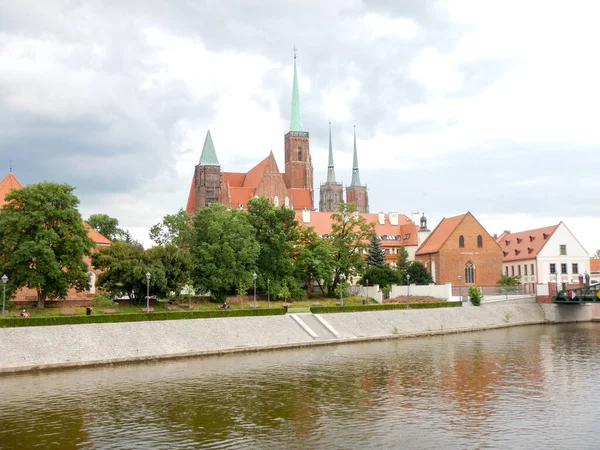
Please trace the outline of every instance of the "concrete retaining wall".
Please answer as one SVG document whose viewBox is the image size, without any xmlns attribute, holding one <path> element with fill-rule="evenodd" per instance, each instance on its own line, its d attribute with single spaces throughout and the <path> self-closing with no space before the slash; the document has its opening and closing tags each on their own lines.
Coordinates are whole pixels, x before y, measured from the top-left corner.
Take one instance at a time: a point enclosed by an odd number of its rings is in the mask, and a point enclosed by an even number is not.
<svg viewBox="0 0 600 450">
<path fill-rule="evenodd" d="M 244 351 L 306 346 L 479 330 L 518 325 L 583 321 L 591 321 L 591 306 L 526 304 L 528 305 L 496 305 L 443 309 L 324 314 L 318 316 L 297 314 L 295 318 L 290 316 L 244 317 L 213 319 L 70 325 L 46 327 L 0 328 L 0 373 L 154 359 L 183 357 Z"/>
</svg>

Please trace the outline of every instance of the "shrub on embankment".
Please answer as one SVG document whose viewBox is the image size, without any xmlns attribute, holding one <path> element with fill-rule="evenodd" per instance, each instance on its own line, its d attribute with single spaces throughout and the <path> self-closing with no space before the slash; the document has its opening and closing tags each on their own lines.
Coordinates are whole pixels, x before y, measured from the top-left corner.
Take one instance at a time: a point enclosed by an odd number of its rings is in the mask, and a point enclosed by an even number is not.
<svg viewBox="0 0 600 450">
<path fill-rule="evenodd" d="M 461 302 L 429 302 L 425 303 L 394 303 L 370 305 L 327 306 L 319 306 L 310 308 L 311 313 L 317 314 L 347 312 L 357 312 L 404 309 L 423 309 L 436 308 L 459 307 L 463 306 Z"/>
<path fill-rule="evenodd" d="M 193 311 L 185 312 L 181 311 L 165 312 L 125 314 L 89 315 L 35 317 L 29 318 L 10 318 L 0 319 L 0 328 L 32 326 L 45 326 L 102 323 L 135 322 L 144 321 L 194 319 L 257 316 L 282 315 L 286 313 L 283 308 L 274 308 L 272 309 L 261 309 L 233 310 L 225 311 L 221 310 Z"/>
</svg>

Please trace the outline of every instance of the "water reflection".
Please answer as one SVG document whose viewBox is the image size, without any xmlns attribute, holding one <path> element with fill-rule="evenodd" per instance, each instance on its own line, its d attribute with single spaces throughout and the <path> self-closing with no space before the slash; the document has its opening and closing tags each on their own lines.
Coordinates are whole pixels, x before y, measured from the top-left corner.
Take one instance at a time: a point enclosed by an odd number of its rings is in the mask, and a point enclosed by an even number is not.
<svg viewBox="0 0 600 450">
<path fill-rule="evenodd" d="M 0 448 L 429 448 L 516 448 L 549 446 L 553 448 L 596 448 L 595 425 L 600 398 L 595 388 L 600 380 L 600 328 L 596 323 L 558 326 L 533 326 L 447 336 L 187 360 L 2 377 L 0 383 Z"/>
</svg>

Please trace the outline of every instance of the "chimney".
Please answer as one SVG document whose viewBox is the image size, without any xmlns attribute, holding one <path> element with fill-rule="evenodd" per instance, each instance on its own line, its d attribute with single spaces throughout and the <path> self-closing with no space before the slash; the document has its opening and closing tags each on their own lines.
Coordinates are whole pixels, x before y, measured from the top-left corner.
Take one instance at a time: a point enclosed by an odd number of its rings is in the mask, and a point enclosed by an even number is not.
<svg viewBox="0 0 600 450">
<path fill-rule="evenodd" d="M 398 214 L 399 213 L 391 212 L 389 214 L 389 221 L 391 225 L 398 226 Z"/>
<path fill-rule="evenodd" d="M 410 218 L 412 222 L 416 225 L 418 224 L 420 219 L 421 213 L 419 212 L 414 212 L 412 213 Z"/>
<path fill-rule="evenodd" d="M 310 210 L 306 209 L 305 209 L 303 210 L 302 211 L 302 219 L 303 223 L 310 223 Z"/>
<path fill-rule="evenodd" d="M 379 212 L 378 215 L 378 221 L 380 225 L 384 225 L 385 223 L 385 214 L 383 212 Z"/>
</svg>

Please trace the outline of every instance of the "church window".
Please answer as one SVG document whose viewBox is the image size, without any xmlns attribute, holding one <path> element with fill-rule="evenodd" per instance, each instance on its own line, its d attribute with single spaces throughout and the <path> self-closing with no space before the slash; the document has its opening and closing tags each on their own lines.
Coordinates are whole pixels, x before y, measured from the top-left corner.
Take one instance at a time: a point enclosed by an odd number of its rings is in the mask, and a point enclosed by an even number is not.
<svg viewBox="0 0 600 450">
<path fill-rule="evenodd" d="M 477 238 L 477 244 L 478 248 L 482 248 L 483 246 L 482 236 L 480 235 L 478 235 Z"/>
<path fill-rule="evenodd" d="M 462 236 L 459 236 L 459 246 L 460 248 L 464 248 L 465 245 L 464 236 L 460 235 Z"/>
<path fill-rule="evenodd" d="M 275 196 L 273 200 L 273 203 L 275 207 L 278 207 L 279 205 L 279 200 L 278 196 Z"/>
<path fill-rule="evenodd" d="M 302 161 L 302 149 L 301 145 L 298 145 L 298 154 L 297 152 L 298 157 L 298 161 Z"/>
<path fill-rule="evenodd" d="M 465 282 L 468 283 L 474 283 L 475 281 L 475 268 L 474 263 L 470 261 L 465 264 Z"/>
</svg>

